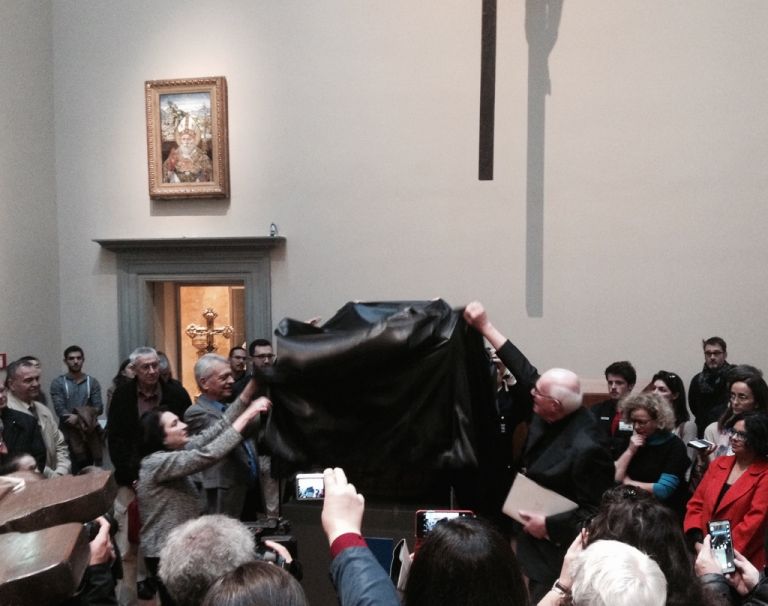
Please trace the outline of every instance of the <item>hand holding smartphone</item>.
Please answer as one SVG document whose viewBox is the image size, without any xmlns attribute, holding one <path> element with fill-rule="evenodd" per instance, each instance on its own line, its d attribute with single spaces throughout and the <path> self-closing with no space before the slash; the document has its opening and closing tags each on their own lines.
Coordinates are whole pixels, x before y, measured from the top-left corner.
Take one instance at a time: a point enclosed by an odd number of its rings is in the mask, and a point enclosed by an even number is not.
<svg viewBox="0 0 768 606">
<path fill-rule="evenodd" d="M 296 476 L 296 500 L 323 500 L 325 495 L 324 478 L 322 473 L 298 473 Z"/>
<path fill-rule="evenodd" d="M 735 572 L 736 568 L 734 562 L 734 550 L 732 541 L 730 521 L 726 520 L 716 520 L 708 522 L 708 530 L 710 537 L 710 541 L 711 549 L 717 561 L 720 565 L 723 574 Z"/>
</svg>

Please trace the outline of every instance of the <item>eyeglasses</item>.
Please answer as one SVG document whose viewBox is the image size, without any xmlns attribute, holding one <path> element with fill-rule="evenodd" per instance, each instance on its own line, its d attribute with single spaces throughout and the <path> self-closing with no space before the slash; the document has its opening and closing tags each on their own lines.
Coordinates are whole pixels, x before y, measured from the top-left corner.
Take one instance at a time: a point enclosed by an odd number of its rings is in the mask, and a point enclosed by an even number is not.
<svg viewBox="0 0 768 606">
<path fill-rule="evenodd" d="M 747 394 L 741 393 L 737 393 L 731 392 L 729 396 L 729 401 L 733 402 L 731 401 L 737 400 L 740 402 L 745 402 L 750 400 L 751 396 Z"/>
<path fill-rule="evenodd" d="M 634 426 L 644 427 L 652 421 L 652 419 L 630 419 L 631 424 Z"/>
<path fill-rule="evenodd" d="M 555 402 L 561 404 L 560 400 L 551 396 L 542 393 L 535 387 L 531 389 L 531 394 L 533 397 L 537 397 Z"/>
<path fill-rule="evenodd" d="M 732 430 L 730 435 L 730 439 L 745 442 L 747 441 L 747 436 L 746 432 L 744 432 L 736 430 Z"/>
</svg>

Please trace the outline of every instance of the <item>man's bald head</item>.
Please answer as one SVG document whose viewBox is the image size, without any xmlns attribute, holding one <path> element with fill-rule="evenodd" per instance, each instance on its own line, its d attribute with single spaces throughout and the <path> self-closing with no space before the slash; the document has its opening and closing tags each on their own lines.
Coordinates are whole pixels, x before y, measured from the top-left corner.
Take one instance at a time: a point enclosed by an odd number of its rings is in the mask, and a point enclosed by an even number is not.
<svg viewBox="0 0 768 606">
<path fill-rule="evenodd" d="M 563 418 L 580 408 L 582 404 L 582 394 L 579 376 L 567 369 L 553 368 L 542 374 L 537 382 L 533 392 L 534 398 L 534 411 L 547 422 L 553 422 Z"/>
</svg>

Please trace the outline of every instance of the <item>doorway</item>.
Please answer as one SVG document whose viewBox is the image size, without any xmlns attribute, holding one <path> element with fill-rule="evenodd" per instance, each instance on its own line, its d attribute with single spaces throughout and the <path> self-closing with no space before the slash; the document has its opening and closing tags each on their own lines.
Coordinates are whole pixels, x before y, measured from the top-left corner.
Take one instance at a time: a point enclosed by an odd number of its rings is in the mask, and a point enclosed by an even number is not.
<svg viewBox="0 0 768 606">
<path fill-rule="evenodd" d="M 119 340 L 119 355 L 122 360 L 138 346 L 157 346 L 166 351 L 172 364 L 179 364 L 178 357 L 181 339 L 170 336 L 167 327 L 176 325 L 164 317 L 178 307 L 178 296 L 173 292 L 179 285 L 218 286 L 240 290 L 229 307 L 229 317 L 242 316 L 241 333 L 236 332 L 232 342 L 249 339 L 260 337 L 269 338 L 273 330 L 271 310 L 271 261 L 276 258 L 282 260 L 286 238 L 277 236 L 246 238 L 198 238 L 115 240 L 96 240 L 103 248 L 116 254 Z M 229 348 L 220 344 L 218 353 L 226 356 Z M 205 324 L 205 320 L 199 316 L 190 322 Z M 191 394 L 197 393 L 193 379 Z M 221 322 L 221 314 L 214 322 Z"/>
<path fill-rule="evenodd" d="M 207 353 L 214 353 L 226 357 L 234 345 L 242 346 L 246 341 L 244 300 L 245 289 L 242 281 L 223 283 L 192 283 L 172 281 L 158 281 L 149 284 L 152 291 L 155 346 L 166 353 L 171 363 L 172 373 L 192 396 L 197 395 L 197 387 L 194 375 L 194 366 L 199 357 Z"/>
</svg>

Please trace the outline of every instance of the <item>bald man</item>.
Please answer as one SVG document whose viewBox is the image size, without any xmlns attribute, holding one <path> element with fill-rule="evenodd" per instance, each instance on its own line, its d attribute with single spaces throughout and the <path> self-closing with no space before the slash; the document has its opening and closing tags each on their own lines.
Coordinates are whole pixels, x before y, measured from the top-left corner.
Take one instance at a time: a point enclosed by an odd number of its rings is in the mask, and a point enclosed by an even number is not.
<svg viewBox="0 0 768 606">
<path fill-rule="evenodd" d="M 595 514 L 604 491 L 614 484 L 614 467 L 611 455 L 601 443 L 596 420 L 582 405 L 580 378 L 570 370 L 556 368 L 539 375 L 538 371 L 514 345 L 492 325 L 482 304 L 476 300 L 465 307 L 464 316 L 467 323 L 483 335 L 496 350 L 498 356 L 520 383 L 530 388 L 534 414 L 523 455 L 520 471 L 536 483 L 576 502 L 579 507 L 574 511 L 548 516 L 536 511 L 521 511 L 521 517 L 526 521 L 517 539 L 517 554 L 522 568 L 529 580 L 532 603 L 537 603 L 557 579 L 566 550 L 584 523 Z"/>
</svg>

